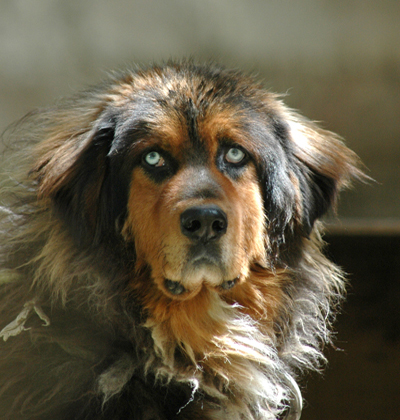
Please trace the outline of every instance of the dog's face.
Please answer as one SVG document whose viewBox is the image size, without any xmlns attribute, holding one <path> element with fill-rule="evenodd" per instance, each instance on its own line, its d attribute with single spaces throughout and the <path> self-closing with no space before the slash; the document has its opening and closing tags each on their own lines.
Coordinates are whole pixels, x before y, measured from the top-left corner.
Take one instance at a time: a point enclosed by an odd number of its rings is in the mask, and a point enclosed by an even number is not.
<svg viewBox="0 0 400 420">
<path fill-rule="evenodd" d="M 309 235 L 316 219 L 322 216 L 334 202 L 337 191 L 347 181 L 352 163 L 350 153 L 331 133 L 325 132 L 300 119 L 281 104 L 275 95 L 268 93 L 251 80 L 232 72 L 192 66 L 167 67 L 126 75 L 93 97 L 91 107 L 80 115 L 60 117 L 51 139 L 39 146 L 40 157 L 33 172 L 37 175 L 40 196 L 52 199 L 78 243 L 84 246 L 115 244 L 119 242 L 133 244 L 131 259 L 150 268 L 152 278 L 160 290 L 171 299 L 186 300 L 195 296 L 205 287 L 224 293 L 245 283 L 252 269 L 277 264 L 284 267 L 290 263 L 279 249 L 290 247 L 291 242 Z"/>
<path fill-rule="evenodd" d="M 237 128 L 239 117 L 232 121 L 232 114 L 241 110 L 222 113 L 219 109 L 224 103 L 204 108 L 193 93 L 182 95 L 178 84 L 169 96 L 175 95 L 179 98 L 166 97 L 163 106 L 157 102 L 152 104 L 151 112 L 157 114 L 156 122 L 148 125 L 146 134 L 139 142 L 129 146 L 137 161 L 132 170 L 129 192 L 127 216 L 123 231 L 126 240 L 134 240 L 137 257 L 150 265 L 153 277 L 160 289 L 173 298 L 184 299 L 194 296 L 205 286 L 222 292 L 233 287 L 247 277 L 252 263 L 265 264 L 265 225 L 262 192 L 253 151 L 246 138 L 246 133 Z"/>
</svg>

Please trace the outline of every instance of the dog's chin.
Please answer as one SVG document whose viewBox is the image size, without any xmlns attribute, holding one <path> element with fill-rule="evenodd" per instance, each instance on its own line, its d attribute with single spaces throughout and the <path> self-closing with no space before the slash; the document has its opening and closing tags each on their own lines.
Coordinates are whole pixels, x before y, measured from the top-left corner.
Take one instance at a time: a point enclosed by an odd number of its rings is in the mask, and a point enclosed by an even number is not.
<svg viewBox="0 0 400 420">
<path fill-rule="evenodd" d="M 199 258 L 190 262 L 185 268 L 180 275 L 173 273 L 165 273 L 162 288 L 170 297 L 181 300 L 186 300 L 194 297 L 204 288 L 215 290 L 221 292 L 232 289 L 238 282 L 240 278 L 240 274 L 227 273 L 221 266 L 214 261 L 207 258 Z"/>
</svg>

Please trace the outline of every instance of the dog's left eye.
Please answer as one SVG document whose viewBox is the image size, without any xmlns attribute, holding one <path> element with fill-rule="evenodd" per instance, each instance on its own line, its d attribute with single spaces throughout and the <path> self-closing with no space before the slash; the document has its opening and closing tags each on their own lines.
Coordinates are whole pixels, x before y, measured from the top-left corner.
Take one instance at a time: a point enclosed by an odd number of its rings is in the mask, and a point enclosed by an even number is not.
<svg viewBox="0 0 400 420">
<path fill-rule="evenodd" d="M 240 163 L 244 159 L 246 155 L 245 154 L 241 149 L 237 148 L 233 147 L 235 148 L 230 148 L 225 155 L 225 160 L 229 163 L 236 164 Z"/>
<path fill-rule="evenodd" d="M 161 154 L 155 151 L 151 151 L 144 156 L 144 161 L 149 165 L 153 167 L 161 167 L 165 165 L 165 161 Z"/>
</svg>

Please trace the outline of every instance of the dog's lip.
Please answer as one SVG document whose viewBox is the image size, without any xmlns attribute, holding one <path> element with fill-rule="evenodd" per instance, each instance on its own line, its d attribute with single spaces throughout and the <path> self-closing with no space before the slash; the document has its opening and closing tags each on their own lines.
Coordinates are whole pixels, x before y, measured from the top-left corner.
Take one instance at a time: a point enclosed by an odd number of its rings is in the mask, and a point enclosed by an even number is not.
<svg viewBox="0 0 400 420">
<path fill-rule="evenodd" d="M 238 276 L 232 280 L 228 280 L 224 281 L 219 287 L 221 287 L 219 288 L 225 291 L 232 289 L 238 282 L 240 278 L 240 276 Z"/>
<path fill-rule="evenodd" d="M 193 289 L 185 288 L 181 282 L 168 279 L 164 279 L 163 285 L 164 293 L 169 297 L 174 299 L 183 301 L 188 300 L 193 298 L 200 292 L 203 287 L 203 283 L 199 285 Z"/>
<path fill-rule="evenodd" d="M 168 279 L 165 279 L 164 282 L 164 286 L 168 292 L 172 294 L 173 295 L 181 295 L 186 292 L 186 288 L 183 286 L 181 282 Z"/>
</svg>

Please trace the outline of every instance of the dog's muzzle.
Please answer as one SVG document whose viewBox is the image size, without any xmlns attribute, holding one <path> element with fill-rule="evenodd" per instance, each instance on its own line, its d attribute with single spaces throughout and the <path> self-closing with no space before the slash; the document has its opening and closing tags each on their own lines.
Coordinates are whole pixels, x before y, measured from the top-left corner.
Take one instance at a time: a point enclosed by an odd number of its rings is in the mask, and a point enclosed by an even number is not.
<svg viewBox="0 0 400 420">
<path fill-rule="evenodd" d="M 203 269 L 208 266 L 221 266 L 220 247 L 218 240 L 227 232 L 228 220 L 226 213 L 221 208 L 216 205 L 202 205 L 191 207 L 183 211 L 180 216 L 180 225 L 182 234 L 190 240 L 190 245 L 188 249 L 188 263 L 194 270 L 199 269 Z M 185 286 L 179 281 L 167 279 L 164 282 L 164 288 L 171 294 L 177 296 L 182 295 L 188 292 Z M 218 287 L 222 290 L 228 290 L 235 286 L 237 279 L 223 281 Z"/>
</svg>

